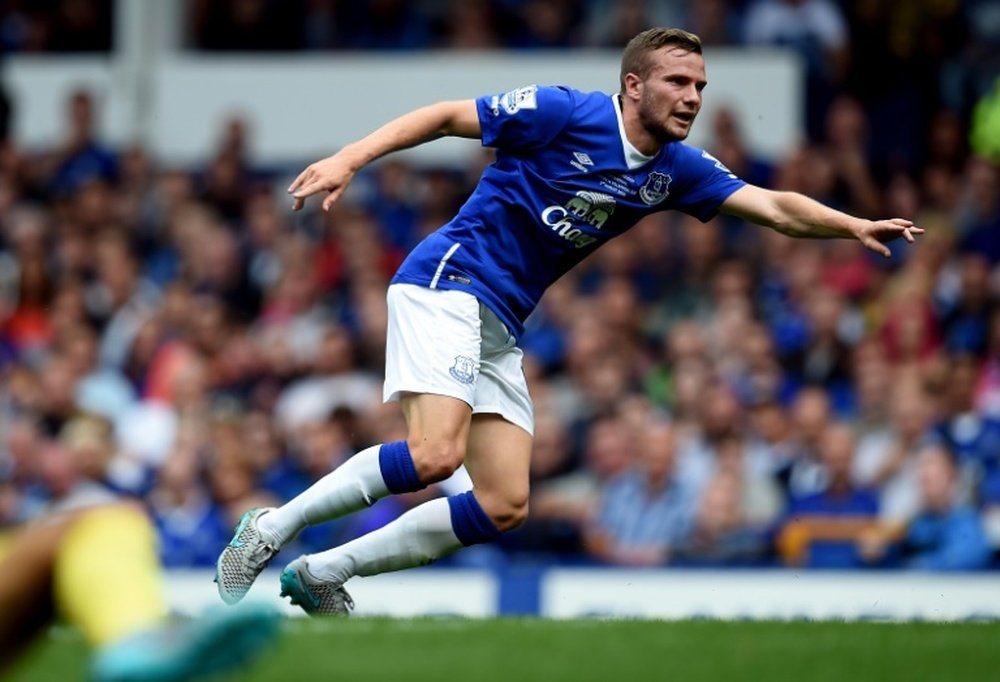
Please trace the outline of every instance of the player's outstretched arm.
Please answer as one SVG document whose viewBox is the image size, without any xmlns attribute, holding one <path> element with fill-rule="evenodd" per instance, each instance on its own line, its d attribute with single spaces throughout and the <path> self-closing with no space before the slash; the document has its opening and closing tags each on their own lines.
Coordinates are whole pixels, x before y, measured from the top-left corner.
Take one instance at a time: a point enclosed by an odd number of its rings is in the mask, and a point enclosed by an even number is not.
<svg viewBox="0 0 1000 682">
<path fill-rule="evenodd" d="M 322 205 L 323 211 L 328 210 L 341 195 L 358 170 L 375 159 L 392 152 L 412 147 L 445 136 L 481 138 L 481 130 L 475 100 L 441 102 L 417 109 L 388 123 L 362 139 L 346 146 L 335 154 L 309 165 L 294 181 L 287 191 L 294 196 L 293 210 L 300 210 L 308 197 L 323 191 L 329 192 Z"/>
<path fill-rule="evenodd" d="M 793 192 L 772 191 L 751 185 L 746 185 L 729 196 L 723 203 L 721 210 L 754 223 L 769 227 L 789 236 L 800 238 L 856 238 L 867 248 L 887 257 L 892 255 L 885 243 L 900 237 L 911 243 L 924 229 L 915 226 L 910 220 L 899 218 L 874 221 L 854 217 L 826 206 L 806 196 Z"/>
</svg>

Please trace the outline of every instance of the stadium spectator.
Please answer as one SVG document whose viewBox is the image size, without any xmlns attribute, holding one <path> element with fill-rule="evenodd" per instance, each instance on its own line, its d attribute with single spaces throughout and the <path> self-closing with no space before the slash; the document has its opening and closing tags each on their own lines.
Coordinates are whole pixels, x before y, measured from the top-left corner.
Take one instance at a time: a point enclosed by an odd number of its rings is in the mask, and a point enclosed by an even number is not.
<svg viewBox="0 0 1000 682">
<path fill-rule="evenodd" d="M 869 132 L 861 103 L 852 97 L 841 95 L 831 101 L 825 114 L 823 156 L 831 161 L 834 186 L 833 204 L 862 215 L 876 215 L 882 210 L 878 189 L 867 161 L 867 153 Z"/>
<path fill-rule="evenodd" d="M 960 477 L 965 484 L 973 486 L 973 499 L 984 505 L 1000 504 L 1000 418 L 976 410 L 974 403 L 977 377 L 979 373 L 979 361 L 973 356 L 961 355 L 955 357 L 945 366 L 946 378 L 942 383 L 939 399 L 940 405 L 938 419 L 935 430 L 944 445 L 954 454 Z"/>
<path fill-rule="evenodd" d="M 965 190 L 959 198 L 955 211 L 954 219 L 959 236 L 959 246 L 964 250 L 977 252 L 988 257 L 991 266 L 1000 261 L 1000 245 L 995 237 L 1000 226 L 1000 170 L 996 163 L 980 157 L 971 157 L 966 166 L 962 181 L 962 185 Z"/>
<path fill-rule="evenodd" d="M 799 392 L 791 407 L 795 447 L 794 456 L 787 468 L 779 471 L 778 476 L 789 498 L 814 494 L 824 489 L 827 482 L 826 473 L 820 457 L 820 443 L 833 418 L 830 395 L 823 389 L 816 387 L 807 387 Z"/>
<path fill-rule="evenodd" d="M 853 54 L 847 80 L 852 91 L 864 104 L 872 130 L 870 156 L 875 175 L 883 177 L 896 168 L 912 171 L 919 162 L 926 145 L 923 138 L 933 115 L 935 102 L 939 99 L 939 73 L 950 57 L 959 53 L 968 39 L 968 21 L 963 15 L 965 3 L 938 3 L 931 0 L 917 0 L 913 3 L 844 4 L 852 39 Z M 961 110 L 952 103 L 953 110 Z"/>
<path fill-rule="evenodd" d="M 987 344 L 989 321 L 997 305 L 990 292 L 990 263 L 983 254 L 975 252 L 961 254 L 958 259 L 959 287 L 954 300 L 945 302 L 944 309 L 939 312 L 943 334 L 943 342 L 951 353 L 980 356 L 985 352 Z"/>
<path fill-rule="evenodd" d="M 819 139 L 823 114 L 829 105 L 836 90 L 845 77 L 850 51 L 849 29 L 839 4 L 827 0 L 757 0 L 746 13 L 744 28 L 746 42 L 751 45 L 780 45 L 793 50 L 804 60 L 806 73 L 806 109 L 807 129 L 813 139 Z"/>
<path fill-rule="evenodd" d="M 856 436 L 851 426 L 836 422 L 825 429 L 819 445 L 819 454 L 826 483 L 820 491 L 810 494 L 793 496 L 789 502 L 786 517 L 776 542 L 784 563 L 795 566 L 804 565 L 817 568 L 855 568 L 862 564 L 856 550 L 856 543 L 867 529 L 878 521 L 878 498 L 874 491 L 856 486 L 852 481 L 851 474 L 856 445 Z"/>
<path fill-rule="evenodd" d="M 689 425 L 694 428 L 677 433 L 676 475 L 687 487 L 699 492 L 715 471 L 721 447 L 731 439 L 742 441 L 745 434 L 743 409 L 735 394 L 725 385 L 718 384 L 704 388 L 696 421 Z"/>
<path fill-rule="evenodd" d="M 765 396 L 751 403 L 748 409 L 749 422 L 748 427 L 749 440 L 747 458 L 756 465 L 758 472 L 772 477 L 776 482 L 780 482 L 782 473 L 789 471 L 798 451 L 794 425 L 788 410 L 773 397 Z"/>
<path fill-rule="evenodd" d="M 856 344 L 852 349 L 851 372 L 853 391 L 853 410 L 851 415 L 860 438 L 865 439 L 874 434 L 880 433 L 888 429 L 892 383 L 894 376 L 893 368 L 887 360 L 883 346 L 878 339 L 869 336 Z"/>
<path fill-rule="evenodd" d="M 1000 418 L 1000 311 L 995 311 L 992 316 L 990 322 L 988 348 L 985 361 L 981 368 L 976 388 L 975 403 L 977 411 L 993 418 Z"/>
<path fill-rule="evenodd" d="M 766 160 L 752 154 L 744 137 L 737 114 L 727 106 L 717 108 L 712 122 L 713 128 L 711 151 L 722 163 L 740 177 L 746 178 L 751 182 L 765 186 L 771 186 L 774 168 Z M 715 2 L 697 3 L 696 7 L 706 7 L 721 3 Z"/>
<path fill-rule="evenodd" d="M 667 563 L 675 549 L 688 534 L 694 515 L 697 496 L 696 489 L 676 475 L 677 436 L 671 424 L 662 420 L 651 420 L 636 439 L 637 457 L 631 468 L 603 484 L 595 518 L 585 531 L 585 547 L 588 553 L 600 561 L 616 565 L 651 566 Z"/>
<path fill-rule="evenodd" d="M 716 446 L 714 477 L 721 475 L 730 475 L 737 484 L 740 517 L 748 530 L 760 534 L 770 531 L 782 512 L 785 505 L 785 499 L 780 486 L 768 468 L 769 462 L 752 459 L 754 451 L 748 447 L 748 441 L 741 433 L 741 437 L 726 437 Z"/>
<path fill-rule="evenodd" d="M 180 442 L 162 467 L 158 470 L 156 480 L 147 497 L 153 521 L 158 533 L 160 559 L 166 567 L 213 566 L 218 542 L 224 542 L 229 529 L 229 521 L 224 512 L 212 499 L 202 478 L 197 454 L 189 437 Z"/>
<path fill-rule="evenodd" d="M 915 365 L 934 357 L 941 347 L 941 327 L 929 298 L 928 283 L 923 276 L 904 276 L 900 276 L 897 289 L 886 292 L 880 334 L 885 348 L 887 360 L 896 365 Z"/>
<path fill-rule="evenodd" d="M 808 329 L 808 338 L 802 347 L 784 357 L 784 365 L 791 375 L 790 379 L 800 385 L 823 385 L 834 399 L 836 412 L 844 412 L 849 404 L 850 345 L 843 330 L 846 313 L 844 299 L 832 290 L 821 286 L 813 291 L 806 304 Z"/>
<path fill-rule="evenodd" d="M 724 469 L 712 477 L 701 492 L 690 530 L 675 548 L 673 561 L 676 565 L 695 567 L 724 567 L 761 565 L 768 561 L 770 551 L 769 530 L 765 525 L 747 518 L 746 496 L 741 475 Z"/>
<path fill-rule="evenodd" d="M 42 168 L 49 186 L 48 190 L 57 195 L 65 197 L 79 190 L 90 181 L 115 182 L 118 172 L 117 155 L 107 146 L 99 140 L 95 95 L 89 90 L 81 89 L 73 92 L 67 99 L 65 112 L 68 124 L 65 137 L 56 149 L 45 158 Z"/>
<path fill-rule="evenodd" d="M 497 29 L 497 11 L 494 3 L 484 0 L 474 0 L 467 2 L 450 4 L 440 22 L 442 26 L 439 40 L 442 46 L 450 49 L 467 50 L 483 50 L 496 49 L 501 46 L 501 37 Z"/>
<path fill-rule="evenodd" d="M 663 334 L 660 352 L 654 365 L 648 368 L 644 374 L 645 392 L 655 404 L 664 408 L 669 408 L 676 418 L 685 419 L 695 404 L 685 404 L 678 401 L 678 374 L 685 367 L 697 366 L 708 361 L 706 343 L 702 326 L 690 319 L 681 319 L 671 326 L 667 333 Z"/>
<path fill-rule="evenodd" d="M 538 535 L 547 530 L 563 538 L 559 546 L 569 546 L 578 552 L 581 546 L 583 531 L 596 515 L 603 490 L 610 482 L 623 474 L 633 464 L 636 438 L 620 415 L 612 413 L 595 419 L 586 430 L 582 439 L 583 462 L 581 466 L 542 482 L 532 493 L 530 504 L 533 510 L 531 524 L 526 531 L 527 535 Z"/>
<path fill-rule="evenodd" d="M 890 424 L 887 430 L 870 434 L 859 442 L 857 455 L 854 462 L 853 477 L 858 484 L 879 490 L 879 506 L 881 518 L 889 522 L 904 523 L 916 513 L 919 505 L 919 494 L 917 482 L 918 453 L 933 441 L 933 406 L 919 378 L 912 374 L 903 374 L 891 393 L 890 412 Z"/>
<path fill-rule="evenodd" d="M 742 15 L 745 10 L 746 3 L 732 0 L 706 0 L 696 3 L 686 3 L 687 21 L 685 25 L 690 25 L 691 30 L 700 36 L 706 45 L 717 46 L 730 46 L 743 43 L 742 28 Z"/>
<path fill-rule="evenodd" d="M 937 571 L 959 571 L 983 568 L 989 564 L 992 553 L 980 519 L 969 505 L 960 502 L 961 493 L 952 454 L 942 447 L 933 446 L 921 451 L 917 468 L 920 502 L 917 514 L 902 528 L 889 525 L 871 533 L 862 542 L 862 551 L 868 561 L 892 564 L 899 563 L 912 569 Z"/>
</svg>

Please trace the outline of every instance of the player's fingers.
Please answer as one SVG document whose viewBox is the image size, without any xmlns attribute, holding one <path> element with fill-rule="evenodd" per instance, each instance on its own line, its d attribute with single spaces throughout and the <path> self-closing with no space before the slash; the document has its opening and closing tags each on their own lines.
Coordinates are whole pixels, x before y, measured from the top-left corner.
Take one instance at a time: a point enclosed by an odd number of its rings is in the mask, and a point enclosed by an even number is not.
<svg viewBox="0 0 1000 682">
<path fill-rule="evenodd" d="M 913 243 L 915 240 L 914 236 L 910 232 L 909 228 L 903 228 L 903 236 L 906 241 Z"/>
<path fill-rule="evenodd" d="M 863 242 L 867 248 L 888 258 L 891 254 L 889 248 L 879 241 L 875 239 L 868 239 Z"/>
<path fill-rule="evenodd" d="M 292 193 L 302 185 L 305 181 L 311 170 L 310 168 L 306 168 L 297 176 L 288 189 L 288 193 Z"/>
<path fill-rule="evenodd" d="M 325 189 L 327 189 L 321 181 L 317 180 L 313 180 L 304 184 L 296 191 L 292 194 L 297 198 L 306 198 Z"/>
<path fill-rule="evenodd" d="M 341 196 L 343 189 L 339 188 L 331 193 L 323 202 L 322 205 L 322 209 L 324 212 L 328 211 L 339 198 Z"/>
<path fill-rule="evenodd" d="M 913 227 L 913 222 L 909 220 L 900 218 L 894 218 L 887 221 L 893 224 L 902 227 Z"/>
</svg>

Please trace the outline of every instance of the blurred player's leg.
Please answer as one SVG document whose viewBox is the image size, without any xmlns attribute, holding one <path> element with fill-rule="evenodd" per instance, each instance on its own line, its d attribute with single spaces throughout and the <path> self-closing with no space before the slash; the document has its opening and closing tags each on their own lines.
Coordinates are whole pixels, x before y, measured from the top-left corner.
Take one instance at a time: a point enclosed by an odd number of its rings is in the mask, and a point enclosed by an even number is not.
<svg viewBox="0 0 1000 682">
<path fill-rule="evenodd" d="M 220 607 L 191 620 L 164 621 L 155 626 L 124 637 L 97 651 L 91 664 L 90 679 L 96 682 L 133 682 L 137 680 L 155 680 L 159 682 L 186 682 L 245 667 L 276 641 L 279 617 L 274 609 L 258 604 L 234 608 Z"/>
<path fill-rule="evenodd" d="M 51 586 L 55 554 L 72 516 L 67 515 L 59 519 L 37 524 L 13 533 L 0 550 L 0 673 L 15 660 L 16 655 L 51 622 L 55 612 Z"/>
<path fill-rule="evenodd" d="M 77 626 L 91 645 L 99 647 L 129 634 L 152 627 L 165 616 L 166 610 L 156 545 L 155 531 L 143 512 L 130 506 L 116 505 L 92 509 L 80 514 L 64 536 L 55 559 L 53 590 L 60 613 L 71 623 Z"/>
<path fill-rule="evenodd" d="M 473 490 L 464 494 L 432 500 L 409 511 L 393 522 L 360 538 L 328 551 L 302 557 L 292 562 L 282 574 L 283 593 L 310 613 L 345 613 L 349 605 L 342 584 L 355 575 L 368 576 L 423 565 L 462 547 L 494 540 L 503 532 L 513 529 L 522 523 L 527 513 L 531 435 L 495 414 L 480 414 L 472 418 L 466 464 L 474 484 Z"/>
<path fill-rule="evenodd" d="M 6 547 L 7 556 L 0 560 L 0 667 L 13 662 L 15 653 L 51 623 L 56 611 L 77 627 L 95 650 L 89 677 L 97 682 L 119 682 L 143 679 L 180 682 L 241 666 L 274 642 L 277 618 L 273 609 L 253 606 L 242 609 L 224 609 L 193 620 L 170 623 L 165 618 L 166 607 L 163 597 L 154 529 L 139 509 L 125 505 L 109 505 L 49 517 L 23 528 Z"/>
<path fill-rule="evenodd" d="M 239 610 L 227 609 L 188 621 L 167 622 L 155 531 L 145 514 L 131 506 L 117 505 L 86 510 L 77 516 L 62 537 L 54 559 L 51 587 L 59 612 L 82 632 L 95 651 L 90 677 L 98 682 L 150 679 L 166 682 L 188 680 L 242 665 L 274 639 L 276 617 L 272 610 L 256 607 Z"/>
</svg>

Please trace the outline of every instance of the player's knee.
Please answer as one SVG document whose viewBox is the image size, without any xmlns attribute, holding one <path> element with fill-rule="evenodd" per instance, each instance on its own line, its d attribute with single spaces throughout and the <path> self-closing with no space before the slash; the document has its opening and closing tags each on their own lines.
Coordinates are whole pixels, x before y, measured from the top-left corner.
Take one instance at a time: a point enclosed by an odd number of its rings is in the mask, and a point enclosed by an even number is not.
<svg viewBox="0 0 1000 682">
<path fill-rule="evenodd" d="M 456 441 L 448 439 L 433 440 L 424 438 L 408 442 L 411 455 L 419 477 L 422 482 L 428 484 L 438 482 L 447 478 L 453 474 L 464 461 L 465 449 Z"/>
<path fill-rule="evenodd" d="M 493 504 L 487 512 L 497 529 L 503 532 L 509 532 L 523 525 L 528 517 L 528 497 L 526 492 L 523 496 L 519 495 L 510 496 L 497 503 Z"/>
</svg>

